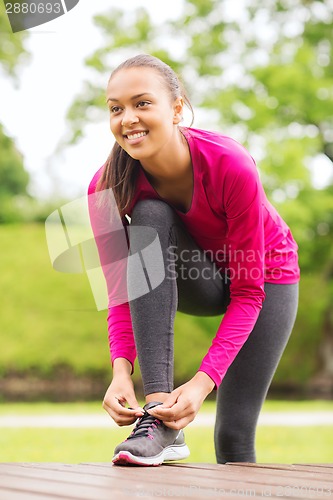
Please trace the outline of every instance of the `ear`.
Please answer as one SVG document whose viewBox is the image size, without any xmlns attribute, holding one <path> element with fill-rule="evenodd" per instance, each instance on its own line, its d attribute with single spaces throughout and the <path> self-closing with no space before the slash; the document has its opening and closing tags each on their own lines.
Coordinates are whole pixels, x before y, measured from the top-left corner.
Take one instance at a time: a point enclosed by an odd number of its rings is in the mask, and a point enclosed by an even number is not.
<svg viewBox="0 0 333 500">
<path fill-rule="evenodd" d="M 182 121 L 183 117 L 183 112 L 184 102 L 182 97 L 177 97 L 174 103 L 173 110 L 174 108 L 174 115 L 173 122 L 174 124 L 178 124 Z"/>
</svg>

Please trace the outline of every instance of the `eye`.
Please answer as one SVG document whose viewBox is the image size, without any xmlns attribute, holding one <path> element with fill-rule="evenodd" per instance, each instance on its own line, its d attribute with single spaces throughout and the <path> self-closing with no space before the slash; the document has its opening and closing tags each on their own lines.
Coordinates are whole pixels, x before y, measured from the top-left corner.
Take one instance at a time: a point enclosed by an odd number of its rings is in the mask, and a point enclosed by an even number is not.
<svg viewBox="0 0 333 500">
<path fill-rule="evenodd" d="M 137 103 L 137 107 L 146 107 L 151 104 L 149 101 L 141 101 Z"/>
<path fill-rule="evenodd" d="M 110 113 L 115 114 L 121 111 L 121 108 L 118 106 L 112 106 L 109 108 L 110 112 Z"/>
</svg>

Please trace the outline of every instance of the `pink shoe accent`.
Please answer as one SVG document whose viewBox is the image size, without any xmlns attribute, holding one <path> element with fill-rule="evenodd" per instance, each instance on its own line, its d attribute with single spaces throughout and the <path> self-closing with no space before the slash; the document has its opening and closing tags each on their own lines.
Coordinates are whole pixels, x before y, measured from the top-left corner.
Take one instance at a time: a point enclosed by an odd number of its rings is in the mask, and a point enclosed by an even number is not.
<svg viewBox="0 0 333 500">
<path fill-rule="evenodd" d="M 148 464 L 141 462 L 138 459 L 137 461 L 132 459 L 126 452 L 120 452 L 118 456 L 113 462 L 116 465 L 131 465 L 150 466 L 159 466 L 162 464 Z"/>
</svg>

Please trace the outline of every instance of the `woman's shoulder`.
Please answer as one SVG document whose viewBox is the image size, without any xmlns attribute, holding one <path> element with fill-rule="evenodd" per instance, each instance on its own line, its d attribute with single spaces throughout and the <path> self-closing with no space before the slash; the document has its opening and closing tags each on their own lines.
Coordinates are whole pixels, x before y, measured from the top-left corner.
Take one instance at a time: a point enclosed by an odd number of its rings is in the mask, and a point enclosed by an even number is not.
<svg viewBox="0 0 333 500">
<path fill-rule="evenodd" d="M 88 194 L 92 194 L 95 193 L 97 184 L 103 172 L 104 167 L 104 163 L 97 171 L 92 178 L 88 186 Z"/>
<path fill-rule="evenodd" d="M 220 131 L 189 127 L 181 127 L 181 130 L 187 138 L 195 140 L 199 140 L 219 144 L 228 144 L 241 145 L 235 139 L 230 136 L 225 134 Z"/>
<path fill-rule="evenodd" d="M 201 158 L 205 164 L 218 169 L 223 166 L 224 173 L 229 169 L 234 170 L 251 168 L 250 169 L 256 169 L 255 162 L 247 149 L 243 145 L 233 138 L 220 132 L 215 131 L 184 127 L 182 130 L 190 146 L 192 154 Z"/>
</svg>

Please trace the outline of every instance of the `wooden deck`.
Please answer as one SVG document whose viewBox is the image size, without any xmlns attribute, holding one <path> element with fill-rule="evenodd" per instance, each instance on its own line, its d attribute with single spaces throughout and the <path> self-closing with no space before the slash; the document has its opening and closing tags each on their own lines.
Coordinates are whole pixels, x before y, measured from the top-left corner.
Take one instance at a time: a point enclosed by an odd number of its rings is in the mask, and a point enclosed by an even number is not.
<svg viewBox="0 0 333 500">
<path fill-rule="evenodd" d="M 110 500 L 144 498 L 149 499 L 163 498 L 194 499 L 232 499 L 244 497 L 256 498 L 333 499 L 333 464 L 298 464 L 292 465 L 270 464 L 229 464 L 225 465 L 180 463 L 169 464 L 158 467 L 128 467 L 114 466 L 109 463 L 92 463 L 72 464 L 50 463 L 0 463 L 0 500 L 43 500 L 51 499 Z"/>
</svg>

